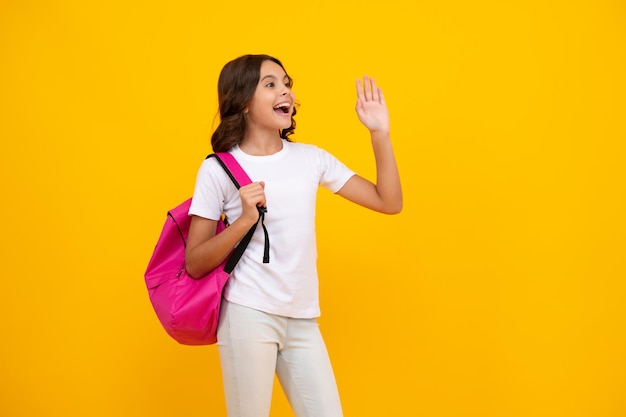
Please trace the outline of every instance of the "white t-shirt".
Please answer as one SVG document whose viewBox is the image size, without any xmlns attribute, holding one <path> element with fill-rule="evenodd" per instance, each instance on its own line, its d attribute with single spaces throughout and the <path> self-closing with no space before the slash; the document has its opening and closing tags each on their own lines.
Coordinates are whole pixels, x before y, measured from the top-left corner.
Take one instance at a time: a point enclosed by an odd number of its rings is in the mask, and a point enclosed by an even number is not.
<svg viewBox="0 0 626 417">
<path fill-rule="evenodd" d="M 224 296 L 228 301 L 273 314 L 297 318 L 314 318 L 320 315 L 318 291 L 317 258 L 315 227 L 315 215 L 317 191 L 320 185 L 335 193 L 355 174 L 328 152 L 312 145 L 283 141 L 283 149 L 277 153 L 269 156 L 254 156 L 246 154 L 236 146 L 230 151 L 253 182 L 264 181 L 267 206 L 265 222 L 270 242 L 270 263 L 263 264 L 264 236 L 262 228 L 258 225 L 252 240 L 233 272 L 224 290 Z M 222 168 L 214 158 L 209 158 L 202 163 L 198 173 L 194 194 L 189 214 L 218 221 L 222 212 L 231 223 L 241 215 L 242 209 L 238 191 Z"/>
</svg>

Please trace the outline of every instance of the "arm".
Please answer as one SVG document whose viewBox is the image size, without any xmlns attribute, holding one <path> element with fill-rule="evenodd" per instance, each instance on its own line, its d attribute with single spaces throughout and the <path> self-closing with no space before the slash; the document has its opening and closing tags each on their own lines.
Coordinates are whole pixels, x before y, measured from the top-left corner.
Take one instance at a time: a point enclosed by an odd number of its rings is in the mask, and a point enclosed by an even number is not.
<svg viewBox="0 0 626 417">
<path fill-rule="evenodd" d="M 362 84 L 361 79 L 357 80 L 357 99 L 356 110 L 359 120 L 370 132 L 376 167 L 377 178 L 375 184 L 358 175 L 353 176 L 338 192 L 342 197 L 372 210 L 388 214 L 396 214 L 402 210 L 402 192 L 398 170 L 390 137 L 390 126 L 388 112 L 382 90 L 376 86 L 375 80 L 365 76 Z"/>
<path fill-rule="evenodd" d="M 221 233 L 216 235 L 217 221 L 196 216 L 192 216 L 186 247 L 185 258 L 187 273 L 194 278 L 200 278 L 222 263 L 239 241 L 258 220 L 258 215 L 257 205 L 265 206 L 264 182 L 256 182 L 240 188 L 239 193 L 242 203 L 242 215 Z"/>
</svg>

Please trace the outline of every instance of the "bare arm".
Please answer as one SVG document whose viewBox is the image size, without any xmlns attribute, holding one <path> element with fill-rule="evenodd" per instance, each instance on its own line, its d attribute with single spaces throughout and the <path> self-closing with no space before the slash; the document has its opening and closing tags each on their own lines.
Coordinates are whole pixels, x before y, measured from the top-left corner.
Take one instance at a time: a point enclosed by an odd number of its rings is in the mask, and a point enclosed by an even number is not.
<svg viewBox="0 0 626 417">
<path fill-rule="evenodd" d="M 353 176 L 337 193 L 343 197 L 365 207 L 382 213 L 391 214 L 399 213 L 402 209 L 402 190 L 397 166 L 390 137 L 390 126 L 388 112 L 382 90 L 376 86 L 375 80 L 365 76 L 363 81 L 357 79 L 357 98 L 356 111 L 360 121 L 370 132 L 376 167 L 376 184 L 358 175 Z"/>
<path fill-rule="evenodd" d="M 265 206 L 264 182 L 256 182 L 240 188 L 239 192 L 242 203 L 242 215 L 220 234 L 216 234 L 217 221 L 194 216 L 191 221 L 185 254 L 186 268 L 189 275 L 195 278 L 200 278 L 219 265 L 228 256 L 239 241 L 258 220 L 258 214 L 257 205 Z"/>
</svg>

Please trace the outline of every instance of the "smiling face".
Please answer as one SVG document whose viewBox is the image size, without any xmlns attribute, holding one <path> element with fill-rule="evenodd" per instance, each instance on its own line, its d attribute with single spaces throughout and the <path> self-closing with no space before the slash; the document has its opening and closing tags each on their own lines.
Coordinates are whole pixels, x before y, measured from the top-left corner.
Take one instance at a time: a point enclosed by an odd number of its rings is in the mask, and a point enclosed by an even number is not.
<svg viewBox="0 0 626 417">
<path fill-rule="evenodd" d="M 271 60 L 266 60 L 261 64 L 259 81 L 256 88 L 255 92 L 246 109 L 246 130 L 249 132 L 256 129 L 269 130 L 276 132 L 291 127 L 294 108 L 295 97 L 291 89 L 292 81 L 281 66 Z"/>
</svg>

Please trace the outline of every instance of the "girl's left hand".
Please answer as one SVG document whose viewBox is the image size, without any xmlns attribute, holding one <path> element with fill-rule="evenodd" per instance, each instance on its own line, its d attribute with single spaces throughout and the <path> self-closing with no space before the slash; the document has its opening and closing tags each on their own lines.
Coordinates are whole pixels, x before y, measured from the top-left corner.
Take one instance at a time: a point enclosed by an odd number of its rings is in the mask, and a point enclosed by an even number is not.
<svg viewBox="0 0 626 417">
<path fill-rule="evenodd" d="M 358 78 L 356 83 L 357 91 L 357 97 L 356 110 L 358 117 L 361 122 L 371 133 L 378 132 L 388 134 L 390 126 L 388 112 L 383 93 L 381 89 L 376 84 L 374 79 L 364 75 L 363 81 Z"/>
</svg>

